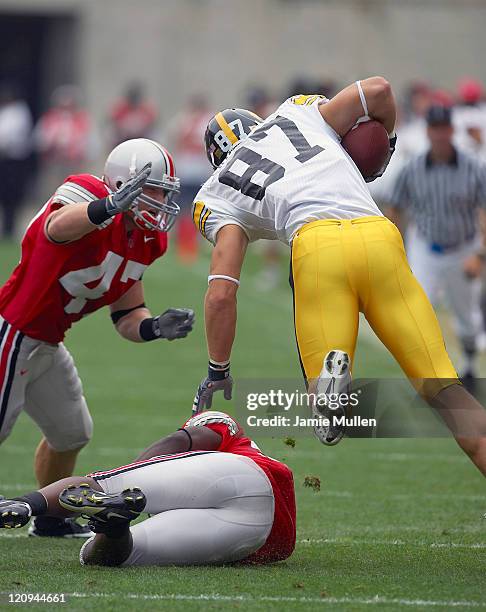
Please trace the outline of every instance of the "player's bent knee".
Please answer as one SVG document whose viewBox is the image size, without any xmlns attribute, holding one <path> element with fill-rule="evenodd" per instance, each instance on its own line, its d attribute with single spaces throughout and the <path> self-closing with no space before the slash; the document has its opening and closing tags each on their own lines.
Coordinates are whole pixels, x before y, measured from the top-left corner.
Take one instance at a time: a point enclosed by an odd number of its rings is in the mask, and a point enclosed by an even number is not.
<svg viewBox="0 0 486 612">
<path fill-rule="evenodd" d="M 51 439 L 51 436 L 46 437 L 49 444 L 55 452 L 66 452 L 80 450 L 88 444 L 92 437 L 93 433 L 93 419 L 87 411 L 71 430 L 58 433 Z"/>
<path fill-rule="evenodd" d="M 441 392 L 454 386 L 462 387 L 462 386 L 457 377 L 441 378 L 417 379 L 411 379 L 412 384 L 416 388 L 423 399 L 433 406 L 436 404 L 441 402 Z"/>
</svg>

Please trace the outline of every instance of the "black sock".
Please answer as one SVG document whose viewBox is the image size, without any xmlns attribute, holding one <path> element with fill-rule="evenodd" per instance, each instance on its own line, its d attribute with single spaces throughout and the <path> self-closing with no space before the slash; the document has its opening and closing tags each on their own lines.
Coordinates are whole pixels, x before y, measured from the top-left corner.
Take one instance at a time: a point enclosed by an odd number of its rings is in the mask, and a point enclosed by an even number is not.
<svg viewBox="0 0 486 612">
<path fill-rule="evenodd" d="M 89 526 L 93 532 L 98 533 L 102 533 L 108 538 L 117 539 L 122 537 L 126 535 L 129 530 L 130 525 L 130 521 L 128 520 L 113 524 L 110 524 L 110 522 L 103 524 L 98 521 L 94 520 L 89 523 Z"/>
<path fill-rule="evenodd" d="M 16 501 L 21 501 L 27 503 L 31 507 L 32 515 L 35 516 L 46 514 L 47 510 L 47 502 L 44 496 L 38 491 L 34 491 L 23 496 L 12 498 Z"/>
<path fill-rule="evenodd" d="M 62 525 L 66 519 L 44 515 L 39 516 L 37 515 L 35 519 L 35 524 L 37 528 L 46 530 L 53 529 Z"/>
</svg>

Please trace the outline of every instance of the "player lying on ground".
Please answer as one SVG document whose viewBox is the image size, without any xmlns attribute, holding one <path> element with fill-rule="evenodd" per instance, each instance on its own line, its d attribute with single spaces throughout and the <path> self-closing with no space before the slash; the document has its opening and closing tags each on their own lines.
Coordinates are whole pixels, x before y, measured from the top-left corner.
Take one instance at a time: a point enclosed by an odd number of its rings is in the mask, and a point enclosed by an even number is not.
<svg viewBox="0 0 486 612">
<path fill-rule="evenodd" d="M 288 558 L 294 549 L 296 521 L 293 476 L 287 466 L 262 454 L 254 442 L 246 437 L 240 425 L 225 413 L 210 411 L 190 418 L 180 430 L 156 442 L 143 452 L 134 463 L 104 472 L 95 472 L 87 476 L 67 478 L 13 500 L 0 501 L 0 527 L 11 528 L 24 526 L 32 515 L 48 515 L 58 517 L 81 515 L 91 517 L 90 527 L 98 534 L 82 546 L 80 556 L 81 564 L 118 565 L 168 565 L 217 564 L 239 561 L 251 563 L 270 563 Z M 152 516 L 129 529 L 129 523 L 144 509 Z"/>
<path fill-rule="evenodd" d="M 41 487 L 73 473 L 77 453 L 91 440 L 92 421 L 73 359 L 62 342 L 66 332 L 75 322 L 104 306 L 109 306 L 112 320 L 120 336 L 135 343 L 163 338 L 170 340 L 187 336 L 193 326 L 194 312 L 188 309 L 170 309 L 154 318 L 145 305 L 142 278 L 145 269 L 166 252 L 167 234 L 177 215 L 178 206 L 170 200 L 180 187 L 171 156 L 160 144 L 146 139 L 135 139 L 124 142 L 113 150 L 107 160 L 102 179 L 89 174 L 69 176 L 30 223 L 23 238 L 21 261 L 0 291 L 0 443 L 6 439 L 23 408 L 36 423 L 44 435 L 35 455 L 35 474 Z M 92 535 L 74 522 L 41 518 L 33 523 L 31 534 L 68 537 Z"/>
<path fill-rule="evenodd" d="M 449 358 L 434 310 L 410 269 L 399 230 L 379 211 L 359 170 L 341 144 L 341 140 L 364 115 L 382 123 L 390 138 L 390 154 L 395 142 L 396 105 L 390 84 L 382 77 L 373 77 L 350 85 L 329 100 L 319 96 L 293 96 L 264 121 L 247 111 L 231 109 L 218 113 L 209 124 L 206 139 L 208 156 L 216 169 L 197 195 L 194 207 L 194 220 L 202 234 L 214 245 L 205 304 L 205 318 L 209 357 L 208 376 L 200 385 L 195 398 L 195 412 L 210 406 L 213 392 L 222 389 L 226 399 L 231 397 L 230 357 L 236 329 L 236 295 L 248 243 L 263 238 L 281 240 L 291 246 L 291 281 L 294 297 L 295 332 L 305 381 L 316 384 L 322 375 L 325 389 L 331 376 L 348 386 L 347 360 L 352 365 L 357 340 L 360 310 L 423 397 L 439 410 L 463 450 L 486 476 L 486 411 L 461 385 Z M 342 430 L 316 429 L 320 441 L 333 444 L 342 437 Z"/>
</svg>

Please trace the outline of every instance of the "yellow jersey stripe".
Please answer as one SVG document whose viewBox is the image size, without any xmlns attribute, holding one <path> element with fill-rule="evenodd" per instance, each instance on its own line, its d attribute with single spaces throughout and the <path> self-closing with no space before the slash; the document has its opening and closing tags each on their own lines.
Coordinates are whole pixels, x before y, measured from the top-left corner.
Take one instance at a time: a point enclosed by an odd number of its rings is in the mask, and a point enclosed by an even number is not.
<svg viewBox="0 0 486 612">
<path fill-rule="evenodd" d="M 204 207 L 204 203 L 200 201 L 198 201 L 194 203 L 193 218 L 193 220 L 197 228 L 198 227 L 199 229 L 199 224 L 202 212 Z"/>
<path fill-rule="evenodd" d="M 299 105 L 309 105 L 313 104 L 316 100 L 320 98 L 324 99 L 326 97 L 318 94 L 311 95 L 307 94 L 300 94 L 302 95 L 297 95 L 292 97 L 291 100 L 294 104 Z"/>
<path fill-rule="evenodd" d="M 206 222 L 211 213 L 212 212 L 208 209 L 206 209 L 206 211 L 203 216 L 200 223 L 200 230 L 203 236 L 206 238 L 205 228 Z"/>
<path fill-rule="evenodd" d="M 235 144 L 238 140 L 237 136 L 234 133 L 225 119 L 221 112 L 216 114 L 215 118 L 218 124 L 224 133 L 227 137 L 231 144 Z"/>
</svg>

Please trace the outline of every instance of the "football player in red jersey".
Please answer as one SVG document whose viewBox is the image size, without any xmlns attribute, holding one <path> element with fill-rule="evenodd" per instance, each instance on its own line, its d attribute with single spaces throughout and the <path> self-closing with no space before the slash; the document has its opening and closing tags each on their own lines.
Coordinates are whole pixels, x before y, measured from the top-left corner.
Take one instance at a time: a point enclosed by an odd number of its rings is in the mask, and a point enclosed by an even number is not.
<svg viewBox="0 0 486 612">
<path fill-rule="evenodd" d="M 97 535 L 83 546 L 80 553 L 81 563 L 114 566 L 218 564 L 239 561 L 250 563 L 268 563 L 283 560 L 291 555 L 295 546 L 296 526 L 296 512 L 292 472 L 286 465 L 263 454 L 232 417 L 222 412 L 208 411 L 191 418 L 176 432 L 154 443 L 139 456 L 136 462 L 112 470 L 95 472 L 83 477 L 70 477 L 15 499 L 0 501 L 0 527 L 11 528 L 24 526 L 32 515 L 49 515 L 57 517 L 84 515 L 91 519 L 90 525 Z M 129 529 L 129 523 L 144 510 L 153 516 Z"/>
<path fill-rule="evenodd" d="M 86 445 L 92 434 L 92 422 L 73 360 L 62 341 L 66 332 L 74 322 L 104 306 L 109 306 L 112 320 L 121 336 L 136 343 L 163 338 L 170 340 L 187 336 L 193 326 L 194 312 L 188 309 L 170 309 L 155 318 L 145 306 L 142 282 L 143 271 L 167 250 L 167 233 L 180 210 L 171 197 L 180 190 L 172 157 L 159 143 L 146 139 L 133 139 L 118 145 L 108 157 L 102 179 L 87 173 L 68 177 L 30 223 L 23 238 L 21 260 L 0 292 L 0 443 L 8 436 L 21 410 L 25 409 L 42 431 L 43 438 L 35 454 L 35 473 L 40 487 L 72 474 L 78 452 Z M 91 535 L 75 522 L 40 518 L 31 527 L 31 534 L 70 537 Z"/>
</svg>

